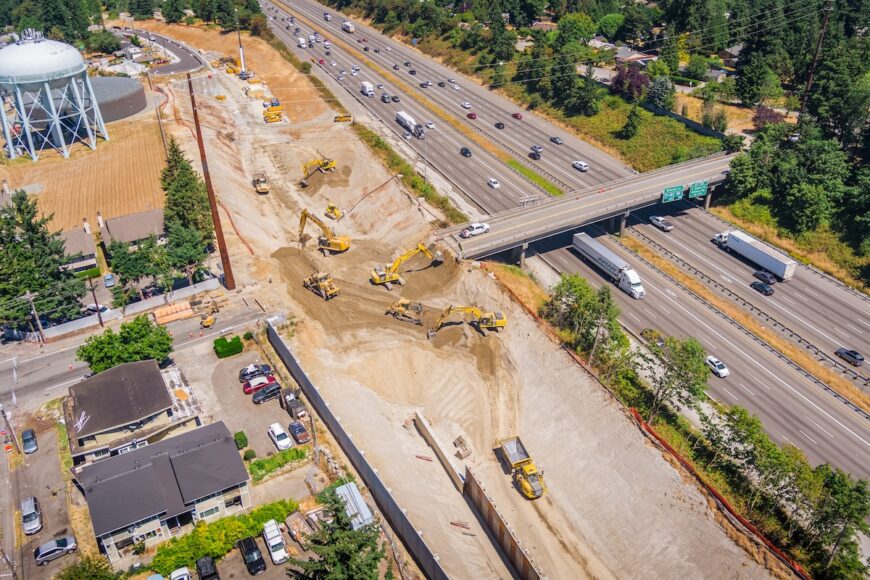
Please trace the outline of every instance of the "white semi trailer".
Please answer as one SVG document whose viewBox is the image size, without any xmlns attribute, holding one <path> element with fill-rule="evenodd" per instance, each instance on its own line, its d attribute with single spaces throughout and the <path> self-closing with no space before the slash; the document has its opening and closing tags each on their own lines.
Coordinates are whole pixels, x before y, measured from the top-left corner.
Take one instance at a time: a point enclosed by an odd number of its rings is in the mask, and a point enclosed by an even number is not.
<svg viewBox="0 0 870 580">
<path fill-rule="evenodd" d="M 573 242 L 574 248 L 588 261 L 596 266 L 611 278 L 621 290 L 635 299 L 644 299 L 645 291 L 638 273 L 632 269 L 628 263 L 612 251 L 583 232 L 574 235 Z"/>
<path fill-rule="evenodd" d="M 791 279 L 794 275 L 797 265 L 795 261 L 786 255 L 779 252 L 762 243 L 745 233 L 737 230 L 731 230 L 714 235 L 712 241 L 721 248 L 739 255 L 754 263 L 783 281 Z"/>
<path fill-rule="evenodd" d="M 341 29 L 346 32 L 351 34 L 355 32 L 355 27 L 353 23 L 349 21 L 345 20 L 347 21 L 343 21 Z"/>
</svg>

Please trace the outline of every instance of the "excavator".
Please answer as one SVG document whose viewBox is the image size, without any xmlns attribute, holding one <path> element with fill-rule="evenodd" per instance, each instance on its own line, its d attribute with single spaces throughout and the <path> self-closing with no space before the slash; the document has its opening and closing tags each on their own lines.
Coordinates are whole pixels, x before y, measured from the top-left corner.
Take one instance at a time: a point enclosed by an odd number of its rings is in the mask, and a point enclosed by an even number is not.
<svg viewBox="0 0 870 580">
<path fill-rule="evenodd" d="M 440 251 L 434 254 L 422 243 L 418 243 L 415 247 L 405 252 L 397 258 L 392 264 L 388 265 L 375 267 L 371 272 L 370 278 L 372 283 L 376 285 L 383 285 L 390 291 L 393 283 L 404 284 L 404 281 L 399 274 L 398 271 L 402 264 L 417 254 L 422 253 L 430 259 L 433 267 L 445 261 Z"/>
<path fill-rule="evenodd" d="M 299 228 L 299 237 L 300 243 L 303 243 L 303 238 L 306 221 L 310 219 L 321 229 L 322 234 L 318 238 L 318 247 L 327 255 L 334 253 L 340 253 L 346 251 L 350 248 L 350 238 L 345 235 L 337 235 L 320 219 L 306 209 L 301 212 Z"/>
<path fill-rule="evenodd" d="M 418 302 L 412 302 L 405 298 L 401 298 L 390 307 L 385 314 L 391 316 L 400 321 L 408 322 L 422 327 L 423 305 Z"/>
<path fill-rule="evenodd" d="M 323 173 L 335 170 L 336 165 L 336 161 L 332 159 L 314 159 L 303 164 L 302 169 L 303 177 L 299 185 L 304 188 L 308 186 L 308 178 L 316 171 Z"/>
<path fill-rule="evenodd" d="M 454 313 L 471 314 L 473 317 L 470 324 L 481 330 L 485 329 L 497 332 L 502 328 L 506 328 L 507 320 L 504 314 L 500 312 L 487 312 L 485 313 L 478 308 L 473 306 L 455 306 L 451 305 L 444 310 L 428 333 L 429 338 L 432 339 L 435 335 L 446 323 L 449 317 Z"/>
<path fill-rule="evenodd" d="M 340 290 L 329 273 L 321 271 L 314 273 L 303 280 L 303 286 L 318 295 L 322 298 L 327 301 L 339 295 Z"/>
</svg>

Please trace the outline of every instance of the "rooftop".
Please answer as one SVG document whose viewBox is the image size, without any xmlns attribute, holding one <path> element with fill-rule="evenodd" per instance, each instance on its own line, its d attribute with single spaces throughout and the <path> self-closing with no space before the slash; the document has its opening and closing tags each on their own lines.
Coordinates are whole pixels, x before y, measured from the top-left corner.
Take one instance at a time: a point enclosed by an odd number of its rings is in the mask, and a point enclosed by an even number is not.
<svg viewBox="0 0 870 580">
<path fill-rule="evenodd" d="M 137 213 L 106 219 L 101 230 L 102 240 L 107 244 L 112 241 L 120 241 L 130 243 L 145 239 L 152 235 L 159 236 L 164 233 L 163 214 L 163 209 L 154 209 Z"/>
<path fill-rule="evenodd" d="M 372 512 L 364 500 L 358 488 L 354 482 L 350 482 L 336 488 L 336 493 L 342 500 L 345 506 L 345 510 L 351 521 L 351 525 L 354 530 L 369 524 L 374 520 Z"/>
<path fill-rule="evenodd" d="M 67 256 L 74 256 L 78 254 L 85 256 L 96 255 L 96 249 L 92 235 L 86 233 L 82 227 L 76 229 L 67 231 L 60 234 L 65 243 L 65 252 Z"/>
</svg>

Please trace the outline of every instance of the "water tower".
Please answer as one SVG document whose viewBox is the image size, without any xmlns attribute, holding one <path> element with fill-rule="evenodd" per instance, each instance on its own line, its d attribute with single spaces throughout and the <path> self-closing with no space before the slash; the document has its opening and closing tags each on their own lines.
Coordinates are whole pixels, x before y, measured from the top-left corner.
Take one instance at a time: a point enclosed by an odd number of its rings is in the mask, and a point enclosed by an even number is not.
<svg viewBox="0 0 870 580">
<path fill-rule="evenodd" d="M 3 105 L 0 115 L 7 156 L 11 159 L 27 154 L 36 162 L 43 149 L 52 148 L 68 158 L 72 143 L 81 142 L 95 150 L 98 137 L 109 139 L 88 75 L 85 62 L 78 50 L 67 44 L 43 38 L 41 33 L 29 30 L 12 44 L 0 49 L 0 99 Z"/>
</svg>

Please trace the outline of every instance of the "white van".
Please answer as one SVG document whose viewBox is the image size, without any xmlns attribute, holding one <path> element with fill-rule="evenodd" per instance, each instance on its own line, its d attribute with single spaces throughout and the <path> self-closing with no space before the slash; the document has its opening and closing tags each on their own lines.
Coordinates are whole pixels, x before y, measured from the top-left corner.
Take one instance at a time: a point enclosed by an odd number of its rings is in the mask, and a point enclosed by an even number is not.
<svg viewBox="0 0 870 580">
<path fill-rule="evenodd" d="M 284 539 L 280 529 L 275 520 L 270 520 L 264 523 L 263 537 L 270 556 L 274 564 L 278 565 L 287 561 L 289 557 Z"/>
</svg>

